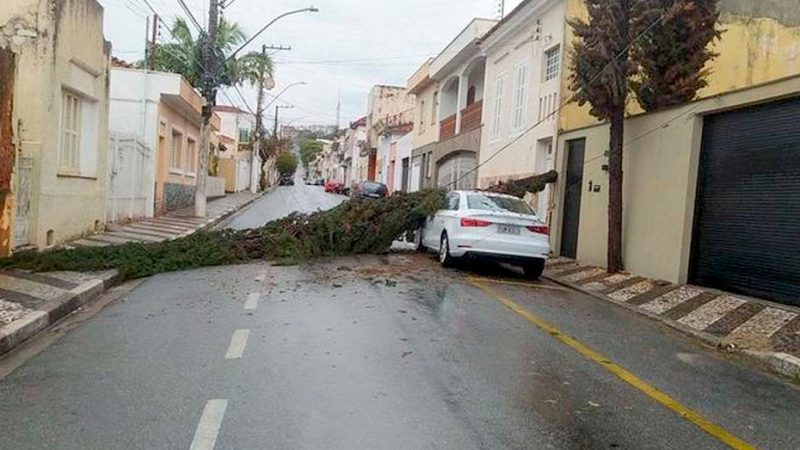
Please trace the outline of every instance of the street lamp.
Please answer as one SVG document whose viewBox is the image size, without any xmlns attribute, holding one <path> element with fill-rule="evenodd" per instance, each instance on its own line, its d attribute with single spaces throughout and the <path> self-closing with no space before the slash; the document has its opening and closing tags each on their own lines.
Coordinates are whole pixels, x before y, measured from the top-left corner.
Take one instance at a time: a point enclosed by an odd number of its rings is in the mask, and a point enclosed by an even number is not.
<svg viewBox="0 0 800 450">
<path fill-rule="evenodd" d="M 263 108 L 265 109 L 272 105 L 274 102 L 290 88 L 294 86 L 303 85 L 307 85 L 307 83 L 303 81 L 298 81 L 300 82 L 295 82 L 288 85 L 279 93 L 277 95 L 273 96 L 273 99 Z"/>
<path fill-rule="evenodd" d="M 242 50 L 273 24 L 282 18 L 291 15 L 306 12 L 317 12 L 320 10 L 313 6 L 305 8 L 287 12 L 280 15 L 276 17 L 268 23 L 257 32 L 241 46 L 230 55 L 226 59 L 223 64 L 228 61 L 232 59 Z"/>
</svg>

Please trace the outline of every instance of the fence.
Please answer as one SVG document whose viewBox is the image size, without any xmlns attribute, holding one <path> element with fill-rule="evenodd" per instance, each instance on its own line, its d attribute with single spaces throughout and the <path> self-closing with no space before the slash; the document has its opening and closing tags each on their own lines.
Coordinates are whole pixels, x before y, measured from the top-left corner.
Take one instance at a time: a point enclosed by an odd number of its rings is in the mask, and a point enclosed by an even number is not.
<svg viewBox="0 0 800 450">
<path fill-rule="evenodd" d="M 127 221 L 146 216 L 152 214 L 154 181 L 153 170 L 152 151 L 147 145 L 138 140 L 133 135 L 113 134 L 109 138 L 108 161 L 109 176 L 108 181 L 107 210 L 106 217 L 109 222 Z"/>
</svg>

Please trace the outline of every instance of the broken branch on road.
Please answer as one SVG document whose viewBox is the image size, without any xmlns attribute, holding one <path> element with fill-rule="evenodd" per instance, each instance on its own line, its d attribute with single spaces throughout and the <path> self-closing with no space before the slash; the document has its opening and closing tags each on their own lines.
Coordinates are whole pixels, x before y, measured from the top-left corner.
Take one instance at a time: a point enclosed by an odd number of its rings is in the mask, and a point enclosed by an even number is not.
<svg viewBox="0 0 800 450">
<path fill-rule="evenodd" d="M 202 231 L 186 237 L 158 243 L 129 243 L 106 247 L 92 247 L 20 253 L 10 258 L 0 259 L 0 267 L 22 269 L 40 272 L 53 271 L 91 271 L 116 269 L 124 279 L 133 279 L 166 272 L 246 262 L 252 260 L 269 260 L 284 264 L 301 262 L 316 257 L 386 252 L 397 237 L 407 232 L 416 230 L 421 221 L 443 208 L 445 193 L 441 190 L 427 190 L 413 193 L 397 193 L 385 199 L 363 200 L 350 200 L 330 210 L 308 214 L 294 213 L 284 218 L 269 222 L 262 227 L 246 230 Z"/>
</svg>

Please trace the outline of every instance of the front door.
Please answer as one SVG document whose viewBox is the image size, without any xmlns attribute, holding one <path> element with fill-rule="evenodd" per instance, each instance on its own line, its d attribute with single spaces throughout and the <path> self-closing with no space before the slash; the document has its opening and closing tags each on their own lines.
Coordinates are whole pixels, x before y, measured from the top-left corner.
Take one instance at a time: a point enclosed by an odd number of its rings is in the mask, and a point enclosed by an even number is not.
<svg viewBox="0 0 800 450">
<path fill-rule="evenodd" d="M 408 192 L 409 186 L 409 158 L 402 158 L 402 173 L 401 188 L 402 192 Z"/>
<path fill-rule="evenodd" d="M 585 139 L 567 140 L 567 165 L 565 187 L 560 256 L 576 259 L 580 216 L 580 212 L 583 178 L 585 147 Z"/>
</svg>

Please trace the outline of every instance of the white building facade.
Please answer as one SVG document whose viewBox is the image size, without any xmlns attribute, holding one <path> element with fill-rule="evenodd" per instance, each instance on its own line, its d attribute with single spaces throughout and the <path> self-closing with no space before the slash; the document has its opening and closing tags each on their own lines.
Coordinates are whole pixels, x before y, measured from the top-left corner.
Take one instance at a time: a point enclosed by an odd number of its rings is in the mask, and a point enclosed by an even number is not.
<svg viewBox="0 0 800 450">
<path fill-rule="evenodd" d="M 501 22 L 483 37 L 480 46 L 486 58 L 486 84 L 483 113 L 484 130 L 482 135 L 478 175 L 480 188 L 485 188 L 500 181 L 523 178 L 553 170 L 558 122 L 558 112 L 560 101 L 560 88 L 566 14 L 566 2 L 562 0 L 529 0 L 522 3 Z M 552 206 L 550 187 L 529 201 L 541 218 L 547 220 Z"/>
</svg>

